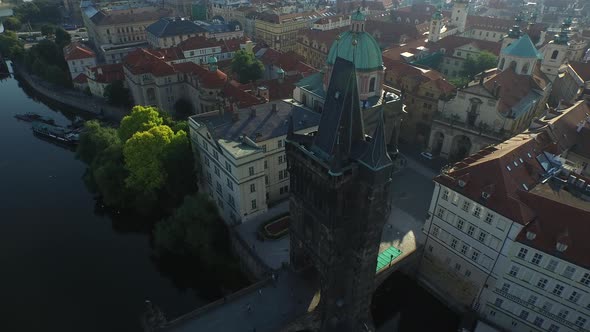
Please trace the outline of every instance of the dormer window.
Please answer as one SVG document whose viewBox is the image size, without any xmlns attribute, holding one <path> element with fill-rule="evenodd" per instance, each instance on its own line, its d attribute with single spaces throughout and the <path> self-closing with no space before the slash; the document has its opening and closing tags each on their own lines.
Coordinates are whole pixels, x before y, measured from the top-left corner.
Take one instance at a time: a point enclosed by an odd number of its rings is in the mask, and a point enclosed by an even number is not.
<svg viewBox="0 0 590 332">
<path fill-rule="evenodd" d="M 556 250 L 560 252 L 564 252 L 568 247 L 568 245 L 560 242 L 557 242 L 556 246 Z"/>
<path fill-rule="evenodd" d="M 464 180 L 458 180 L 458 184 L 461 188 L 465 187 L 466 183 Z"/>
<path fill-rule="evenodd" d="M 532 241 L 533 240 L 536 238 L 536 234 L 534 232 L 528 231 L 527 230 L 526 237 L 527 239 Z"/>
</svg>

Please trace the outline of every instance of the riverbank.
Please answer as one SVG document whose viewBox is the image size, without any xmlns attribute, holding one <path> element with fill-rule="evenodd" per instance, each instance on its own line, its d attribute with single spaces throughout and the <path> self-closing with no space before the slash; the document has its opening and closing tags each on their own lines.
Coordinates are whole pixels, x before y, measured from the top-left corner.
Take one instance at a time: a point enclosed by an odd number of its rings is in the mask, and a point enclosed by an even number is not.
<svg viewBox="0 0 590 332">
<path fill-rule="evenodd" d="M 92 114 L 98 117 L 103 117 L 109 121 L 119 122 L 123 117 L 129 113 L 129 109 L 110 105 L 105 100 L 93 96 L 89 96 L 84 93 L 74 90 L 69 89 L 46 82 L 35 76 L 28 73 L 20 66 L 14 63 L 11 63 L 13 73 L 18 80 L 22 83 L 26 83 L 27 86 L 35 91 L 42 96 L 62 105 L 87 113 Z"/>
</svg>

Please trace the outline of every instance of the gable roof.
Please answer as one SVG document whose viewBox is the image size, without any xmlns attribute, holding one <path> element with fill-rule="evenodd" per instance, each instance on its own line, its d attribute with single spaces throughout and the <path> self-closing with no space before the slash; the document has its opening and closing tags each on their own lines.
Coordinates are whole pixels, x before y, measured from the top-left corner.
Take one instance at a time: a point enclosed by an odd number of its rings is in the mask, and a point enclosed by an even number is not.
<svg viewBox="0 0 590 332">
<path fill-rule="evenodd" d="M 149 25 L 146 29 L 147 32 L 155 36 L 160 38 L 164 37 L 192 34 L 204 33 L 207 31 L 205 29 L 191 21 L 183 18 L 165 17 Z"/>
<path fill-rule="evenodd" d="M 64 47 L 63 51 L 64 53 L 64 57 L 66 61 L 76 60 L 80 59 L 95 58 L 96 56 L 95 52 L 84 44 L 77 42 L 72 42 Z"/>
<path fill-rule="evenodd" d="M 502 54 L 519 57 L 526 58 L 536 58 L 541 59 L 542 55 L 538 51 L 532 42 L 529 36 L 525 34 L 517 40 L 501 51 Z"/>
</svg>

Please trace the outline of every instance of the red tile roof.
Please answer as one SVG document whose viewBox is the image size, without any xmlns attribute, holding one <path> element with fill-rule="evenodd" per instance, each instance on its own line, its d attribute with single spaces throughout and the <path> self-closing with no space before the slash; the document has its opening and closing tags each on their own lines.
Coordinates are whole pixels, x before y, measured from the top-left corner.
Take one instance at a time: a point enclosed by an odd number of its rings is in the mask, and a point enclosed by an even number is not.
<svg viewBox="0 0 590 332">
<path fill-rule="evenodd" d="M 109 84 L 116 81 L 125 79 L 124 75 L 123 66 L 122 64 L 105 64 L 94 67 L 88 68 L 91 76 L 90 79 L 96 82 L 104 84 Z"/>
<path fill-rule="evenodd" d="M 231 84 L 227 84 L 222 88 L 222 93 L 225 98 L 229 98 L 230 102 L 236 102 L 239 108 L 244 108 L 264 103 L 264 101 L 249 93 L 243 90 L 242 89 Z"/>
<path fill-rule="evenodd" d="M 72 80 L 74 82 L 72 83 L 81 84 L 86 84 L 88 81 L 88 77 L 83 73 L 81 73 Z"/>
<path fill-rule="evenodd" d="M 590 63 L 580 62 L 576 61 L 572 61 L 568 63 L 572 68 L 582 80 L 586 81 L 584 82 L 590 81 Z"/>
<path fill-rule="evenodd" d="M 65 60 L 67 61 L 74 60 L 91 58 L 95 58 L 96 56 L 95 52 L 85 45 L 78 42 L 73 42 L 64 47 L 63 51 Z"/>
<path fill-rule="evenodd" d="M 165 62 L 165 58 L 164 55 L 156 50 L 147 50 L 142 48 L 138 48 L 128 54 L 123 60 L 123 65 L 131 72 L 136 75 L 148 73 L 158 76 L 164 76 L 171 75 L 175 73 L 173 66 Z"/>
</svg>

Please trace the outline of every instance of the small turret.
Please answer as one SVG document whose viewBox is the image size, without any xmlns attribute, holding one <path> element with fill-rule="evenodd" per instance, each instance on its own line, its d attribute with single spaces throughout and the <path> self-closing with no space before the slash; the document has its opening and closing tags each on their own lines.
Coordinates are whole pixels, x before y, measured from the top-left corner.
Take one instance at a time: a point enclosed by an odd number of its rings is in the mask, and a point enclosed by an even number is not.
<svg viewBox="0 0 590 332">
<path fill-rule="evenodd" d="M 351 31 L 356 32 L 364 32 L 365 30 L 365 24 L 366 18 L 364 14 L 360 11 L 359 7 L 356 12 L 354 12 L 351 16 Z"/>
<path fill-rule="evenodd" d="M 217 63 L 217 58 L 214 56 L 210 56 L 208 59 L 208 66 L 210 71 L 217 71 L 218 68 Z"/>
</svg>

